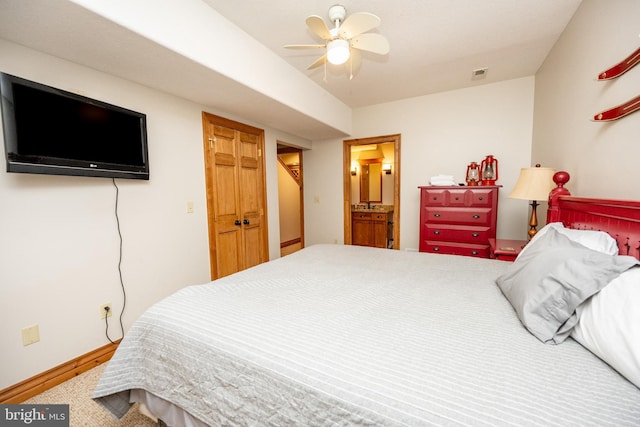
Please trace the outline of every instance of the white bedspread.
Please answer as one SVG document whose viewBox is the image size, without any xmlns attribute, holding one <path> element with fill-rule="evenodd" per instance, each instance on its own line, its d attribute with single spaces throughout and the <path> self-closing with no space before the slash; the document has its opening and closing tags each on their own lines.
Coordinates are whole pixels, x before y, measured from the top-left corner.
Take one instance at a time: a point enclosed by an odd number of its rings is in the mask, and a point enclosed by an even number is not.
<svg viewBox="0 0 640 427">
<path fill-rule="evenodd" d="M 336 245 L 318 245 L 208 284 L 185 288 L 150 308 L 131 328 L 107 368 L 93 395 L 118 417 L 128 408 L 129 389 L 143 389 L 175 404 L 209 425 L 242 425 L 315 426 L 332 425 L 419 426 L 429 425 L 512 426 L 640 425 L 640 390 L 571 339 L 557 346 L 543 344 L 525 330 L 493 280 L 508 266 L 502 261 Z"/>
</svg>

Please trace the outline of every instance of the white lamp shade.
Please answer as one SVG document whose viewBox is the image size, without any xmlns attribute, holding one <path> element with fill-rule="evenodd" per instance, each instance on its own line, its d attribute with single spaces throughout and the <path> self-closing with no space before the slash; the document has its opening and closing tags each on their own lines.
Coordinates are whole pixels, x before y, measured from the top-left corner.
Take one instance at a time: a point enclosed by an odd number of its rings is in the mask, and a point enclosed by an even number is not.
<svg viewBox="0 0 640 427">
<path fill-rule="evenodd" d="M 540 201 L 547 200 L 550 192 L 554 188 L 553 177 L 555 170 L 551 168 L 535 167 L 522 168 L 518 179 L 514 188 L 508 197 L 511 198 Z"/>
<path fill-rule="evenodd" d="M 336 39 L 329 42 L 327 46 L 327 60 L 331 63 L 335 65 L 339 65 L 345 63 L 349 59 L 350 53 L 349 46 L 349 42 L 345 40 L 340 39 Z"/>
</svg>

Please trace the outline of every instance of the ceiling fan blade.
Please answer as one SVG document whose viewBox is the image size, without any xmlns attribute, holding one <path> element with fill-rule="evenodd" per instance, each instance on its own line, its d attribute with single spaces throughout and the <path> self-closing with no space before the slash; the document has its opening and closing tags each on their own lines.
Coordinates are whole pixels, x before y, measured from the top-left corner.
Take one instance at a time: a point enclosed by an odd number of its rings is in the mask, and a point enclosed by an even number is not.
<svg viewBox="0 0 640 427">
<path fill-rule="evenodd" d="M 372 33 L 368 34 L 361 34 L 351 39 L 351 47 L 365 51 L 373 52 L 374 53 L 384 55 L 388 53 L 390 49 L 389 43 L 385 37 L 379 34 Z"/>
<path fill-rule="evenodd" d="M 323 19 L 319 16 L 315 15 L 312 15 L 306 18 L 306 23 L 310 30 L 312 31 L 320 37 L 325 40 L 331 40 L 332 38 L 329 30 L 326 24 Z"/>
<path fill-rule="evenodd" d="M 344 38 L 349 39 L 379 26 L 381 21 L 379 17 L 371 13 L 365 12 L 360 12 L 349 15 L 340 26 L 340 36 Z"/>
<path fill-rule="evenodd" d="M 317 60 L 307 67 L 307 70 L 315 69 L 316 68 L 323 65 L 326 61 L 326 55 L 323 55 L 323 56 L 317 59 Z"/>
<path fill-rule="evenodd" d="M 325 45 L 315 44 L 311 45 L 311 44 L 307 45 L 285 45 L 284 48 L 293 49 L 308 49 L 323 48 L 327 47 Z"/>
</svg>

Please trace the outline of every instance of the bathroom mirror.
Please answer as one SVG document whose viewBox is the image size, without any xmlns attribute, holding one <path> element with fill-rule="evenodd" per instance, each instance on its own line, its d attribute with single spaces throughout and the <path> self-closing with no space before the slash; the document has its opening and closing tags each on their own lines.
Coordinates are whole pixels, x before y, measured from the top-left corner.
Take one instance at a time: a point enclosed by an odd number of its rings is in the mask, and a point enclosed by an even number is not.
<svg viewBox="0 0 640 427">
<path fill-rule="evenodd" d="M 366 202 L 378 203 L 382 202 L 382 162 L 361 162 L 360 167 L 361 171 L 360 176 L 360 203 L 368 203 Z"/>
</svg>

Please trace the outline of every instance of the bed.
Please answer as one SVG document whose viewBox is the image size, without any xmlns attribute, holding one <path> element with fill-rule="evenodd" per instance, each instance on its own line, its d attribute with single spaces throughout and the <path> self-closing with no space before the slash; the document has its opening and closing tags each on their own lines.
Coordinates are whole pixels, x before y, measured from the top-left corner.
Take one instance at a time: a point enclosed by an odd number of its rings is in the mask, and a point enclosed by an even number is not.
<svg viewBox="0 0 640 427">
<path fill-rule="evenodd" d="M 622 356 L 618 349 L 639 336 L 637 324 L 638 292 L 628 283 L 639 281 L 640 203 L 562 196 L 550 201 L 550 223 L 522 252 L 515 262 L 341 245 L 317 245 L 207 284 L 187 287 L 151 307 L 128 331 L 94 391 L 93 397 L 116 417 L 121 417 L 138 401 L 153 415 L 170 425 L 217 426 L 302 426 L 347 425 L 392 426 L 571 426 L 640 425 L 640 371 L 637 342 L 630 343 Z M 524 291 L 512 285 L 553 268 L 549 265 L 576 249 L 585 257 L 587 268 L 576 268 L 604 283 L 583 291 L 564 308 L 567 319 L 554 319 L 560 327 L 540 331 L 536 324 L 536 311 L 521 303 Z M 536 274 L 527 270 L 541 253 L 548 258 Z M 615 303 L 616 323 L 600 312 Z M 611 288 L 616 292 L 601 301 L 597 299 Z M 610 263 L 605 272 L 589 270 Z M 620 255 L 607 254 L 613 244 Z M 594 333 L 603 324 L 603 338 Z M 607 343 L 612 331 L 618 341 Z M 608 248 L 589 247 L 603 242 Z"/>
</svg>

